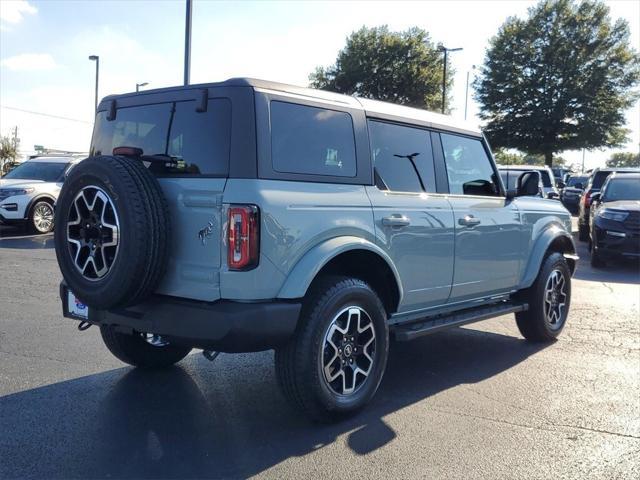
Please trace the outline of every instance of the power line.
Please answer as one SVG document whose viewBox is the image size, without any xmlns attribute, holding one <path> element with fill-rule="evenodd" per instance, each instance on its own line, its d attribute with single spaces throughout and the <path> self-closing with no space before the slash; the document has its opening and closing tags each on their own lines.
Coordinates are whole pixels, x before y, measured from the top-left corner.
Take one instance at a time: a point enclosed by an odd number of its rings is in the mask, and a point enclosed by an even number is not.
<svg viewBox="0 0 640 480">
<path fill-rule="evenodd" d="M 0 108 L 11 110 L 37 115 L 53 118 L 82 123 L 89 124 L 93 124 L 93 122 L 67 117 L 49 114 L 47 113 L 32 111 L 24 109 L 2 105 L 0 105 Z"/>
</svg>

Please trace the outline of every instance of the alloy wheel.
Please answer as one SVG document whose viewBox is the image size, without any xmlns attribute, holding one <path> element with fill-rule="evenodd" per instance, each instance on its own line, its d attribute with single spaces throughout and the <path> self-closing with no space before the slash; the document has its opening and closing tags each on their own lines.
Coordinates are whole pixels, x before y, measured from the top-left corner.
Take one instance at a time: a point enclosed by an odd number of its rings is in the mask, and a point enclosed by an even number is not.
<svg viewBox="0 0 640 480">
<path fill-rule="evenodd" d="M 83 188 L 75 197 L 69 210 L 67 226 L 67 243 L 75 266 L 85 279 L 92 281 L 100 280 L 108 274 L 117 256 L 119 243 L 119 220 L 114 204 L 108 195 L 99 187 L 91 185 Z"/>
<path fill-rule="evenodd" d="M 548 277 L 545 287 L 544 294 L 544 310 L 545 318 L 551 329 L 559 329 L 563 323 L 563 315 L 565 311 L 567 298 L 566 287 L 566 281 L 563 272 L 558 269 L 554 269 Z"/>
<path fill-rule="evenodd" d="M 350 395 L 359 390 L 366 381 L 374 366 L 376 351 L 376 337 L 373 322 L 365 310 L 357 306 L 350 306 L 341 310 L 333 319 L 328 328 L 324 337 L 322 357 L 322 368 L 324 381 L 331 391 L 339 395 Z"/>
<path fill-rule="evenodd" d="M 38 232 L 43 233 L 48 233 L 53 229 L 54 215 L 53 209 L 49 203 L 43 202 L 39 202 L 35 207 L 33 213 L 33 224 Z"/>
</svg>

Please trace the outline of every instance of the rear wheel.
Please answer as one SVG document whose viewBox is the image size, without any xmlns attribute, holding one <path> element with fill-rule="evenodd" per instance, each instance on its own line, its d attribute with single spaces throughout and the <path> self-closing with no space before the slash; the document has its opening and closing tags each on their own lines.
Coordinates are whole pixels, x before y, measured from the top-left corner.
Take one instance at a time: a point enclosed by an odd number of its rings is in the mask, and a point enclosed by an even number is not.
<svg viewBox="0 0 640 480">
<path fill-rule="evenodd" d="M 35 203 L 31 209 L 28 226 L 32 232 L 40 234 L 50 233 L 54 227 L 54 210 L 52 204 L 43 200 Z"/>
<path fill-rule="evenodd" d="M 178 362 L 188 355 L 192 348 L 174 346 L 166 343 L 158 336 L 135 331 L 131 334 L 124 333 L 116 331 L 115 327 L 111 325 L 104 325 L 100 327 L 101 335 L 105 344 L 112 354 L 122 361 L 130 365 L 138 367 L 151 369 L 166 368 Z"/>
<path fill-rule="evenodd" d="M 377 390 L 385 370 L 388 352 L 388 331 L 384 307 L 375 292 L 362 280 L 344 277 L 327 277 L 314 286 L 304 305 L 297 332 L 286 346 L 276 351 L 275 360 L 277 377 L 284 394 L 291 403 L 314 420 L 324 422 L 331 421 L 355 412 L 369 402 Z"/>
<path fill-rule="evenodd" d="M 547 256 L 542 265 L 534 284 L 520 294 L 521 298 L 529 304 L 529 310 L 522 312 L 516 313 L 516 321 L 521 334 L 528 340 L 538 342 L 548 342 L 557 338 L 564 327 L 569 311 L 571 296 L 571 273 L 566 260 L 562 254 L 555 252 Z"/>
</svg>

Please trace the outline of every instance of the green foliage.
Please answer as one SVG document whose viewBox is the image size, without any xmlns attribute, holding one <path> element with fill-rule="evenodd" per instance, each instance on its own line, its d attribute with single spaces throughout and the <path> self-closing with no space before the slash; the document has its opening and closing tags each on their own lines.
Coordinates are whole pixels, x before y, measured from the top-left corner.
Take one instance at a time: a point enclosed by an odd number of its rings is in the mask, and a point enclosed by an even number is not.
<svg viewBox="0 0 640 480">
<path fill-rule="evenodd" d="M 339 53 L 335 64 L 327 68 L 318 67 L 309 77 L 311 87 L 352 95 L 397 103 L 437 111 L 441 109 L 443 55 L 431 41 L 427 32 L 417 27 L 411 28 L 403 32 L 390 32 L 386 25 L 372 28 L 363 27 L 349 36 L 346 41 L 346 45 Z M 448 64 L 447 73 L 448 82 L 447 91 L 452 87 L 454 72 Z"/>
<path fill-rule="evenodd" d="M 497 164 L 504 165 L 545 165 L 545 159 L 544 155 L 538 154 L 527 154 L 498 148 L 493 153 Z M 554 158 L 554 166 L 564 166 L 566 163 L 566 159 L 558 156 Z"/>
<path fill-rule="evenodd" d="M 606 162 L 606 167 L 640 167 L 640 153 L 623 152 L 621 153 L 614 153 Z"/>
<path fill-rule="evenodd" d="M 17 160 L 18 154 L 19 141 L 12 136 L 0 136 L 0 175 L 5 173 L 6 167 Z"/>
<path fill-rule="evenodd" d="M 638 92 L 634 90 L 640 80 L 640 56 L 629 45 L 629 28 L 627 22 L 620 19 L 612 23 L 609 14 L 609 8 L 599 1 L 587 0 L 577 3 L 572 0 L 544 0 L 529 10 L 528 19 L 509 18 L 491 41 L 480 76 L 476 82 L 476 99 L 481 105 L 481 118 L 487 121 L 485 132 L 494 146 L 504 148 L 516 148 L 532 153 L 544 155 L 546 163 L 550 165 L 554 153 L 566 150 L 588 149 L 619 146 L 625 142 L 628 131 L 625 127 L 624 111 L 631 106 L 638 97 Z"/>
</svg>

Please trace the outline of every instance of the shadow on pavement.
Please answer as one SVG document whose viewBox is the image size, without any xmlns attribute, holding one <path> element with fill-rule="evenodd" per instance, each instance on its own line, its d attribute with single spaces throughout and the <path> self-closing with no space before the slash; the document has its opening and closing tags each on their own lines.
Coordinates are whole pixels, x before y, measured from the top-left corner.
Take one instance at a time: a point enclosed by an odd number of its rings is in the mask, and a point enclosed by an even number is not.
<svg viewBox="0 0 640 480">
<path fill-rule="evenodd" d="M 347 434 L 347 445 L 356 455 L 364 455 L 394 441 L 398 434 L 384 422 L 384 416 L 457 385 L 479 382 L 505 371 L 544 348 L 513 337 L 467 329 L 455 329 L 408 343 L 392 345 L 387 372 L 377 396 L 364 412 L 337 425 L 314 425 L 290 408 L 278 390 L 270 364 L 271 352 L 239 356 L 211 365 L 199 355 L 161 373 L 123 368 L 0 397 L 0 477 L 77 478 L 189 478 L 246 477 L 259 473 L 292 457 L 304 456 L 333 443 L 339 435 Z"/>
<path fill-rule="evenodd" d="M 54 248 L 54 241 L 53 234 L 37 235 L 32 235 L 28 233 L 24 227 L 11 226 L 5 225 L 0 225 L 0 248 L 23 249 L 47 249 Z"/>
</svg>

